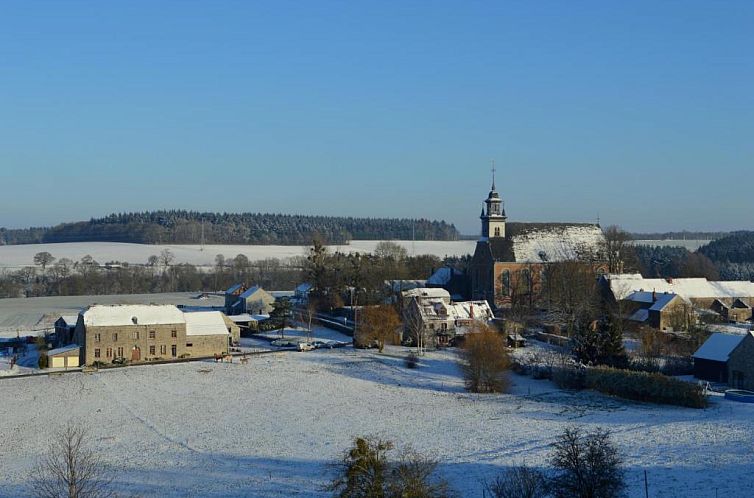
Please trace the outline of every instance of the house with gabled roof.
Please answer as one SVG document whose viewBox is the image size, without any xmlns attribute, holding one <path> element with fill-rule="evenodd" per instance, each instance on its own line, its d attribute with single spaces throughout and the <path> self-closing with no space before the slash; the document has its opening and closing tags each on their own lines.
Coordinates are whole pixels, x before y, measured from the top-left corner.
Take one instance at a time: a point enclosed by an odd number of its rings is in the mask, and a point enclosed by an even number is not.
<svg viewBox="0 0 754 498">
<path fill-rule="evenodd" d="M 720 333 L 713 333 L 698 349 L 693 355 L 694 365 L 694 377 L 713 382 L 727 383 L 729 379 L 729 364 L 730 356 L 743 340 L 746 336 Z"/>
<path fill-rule="evenodd" d="M 236 284 L 225 291 L 225 309 L 227 316 L 238 315 L 246 313 L 256 315 L 268 314 L 273 309 L 274 297 L 259 286 L 246 287 L 246 284 Z"/>
</svg>

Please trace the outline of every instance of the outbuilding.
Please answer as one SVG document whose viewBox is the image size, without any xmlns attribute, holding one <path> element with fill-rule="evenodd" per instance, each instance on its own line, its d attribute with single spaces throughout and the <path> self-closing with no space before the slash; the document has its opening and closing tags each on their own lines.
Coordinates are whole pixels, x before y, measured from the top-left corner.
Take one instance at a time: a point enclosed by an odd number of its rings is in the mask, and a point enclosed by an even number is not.
<svg viewBox="0 0 754 498">
<path fill-rule="evenodd" d="M 47 351 L 48 361 L 48 366 L 52 368 L 73 368 L 79 366 L 80 348 L 76 343 Z"/>
<path fill-rule="evenodd" d="M 720 333 L 713 333 L 697 351 L 693 354 L 694 366 L 694 377 L 713 382 L 728 383 L 728 364 L 731 354 L 741 343 L 745 336 Z"/>
</svg>

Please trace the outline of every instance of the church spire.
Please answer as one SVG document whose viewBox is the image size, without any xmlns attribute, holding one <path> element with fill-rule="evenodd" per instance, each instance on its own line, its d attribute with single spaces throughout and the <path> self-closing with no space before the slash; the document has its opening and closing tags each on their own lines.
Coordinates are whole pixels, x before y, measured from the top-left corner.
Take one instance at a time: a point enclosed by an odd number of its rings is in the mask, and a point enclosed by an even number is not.
<svg viewBox="0 0 754 498">
<path fill-rule="evenodd" d="M 492 176 L 492 185 L 491 190 L 494 191 L 496 190 L 495 181 L 495 172 L 496 174 L 495 162 L 493 158 L 492 163 L 492 170 L 491 168 Z"/>
</svg>

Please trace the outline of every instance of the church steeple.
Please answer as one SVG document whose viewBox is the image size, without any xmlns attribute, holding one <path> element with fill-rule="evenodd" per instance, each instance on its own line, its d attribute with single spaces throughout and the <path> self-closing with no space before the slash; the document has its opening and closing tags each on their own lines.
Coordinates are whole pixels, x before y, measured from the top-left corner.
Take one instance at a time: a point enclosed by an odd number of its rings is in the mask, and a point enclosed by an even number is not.
<svg viewBox="0 0 754 498">
<path fill-rule="evenodd" d="M 496 190 L 495 179 L 495 173 L 496 171 L 493 160 L 492 169 L 492 186 L 487 198 L 484 202 L 486 205 L 486 213 L 483 207 L 481 217 L 482 223 L 482 237 L 485 238 L 505 237 L 505 222 L 507 218 L 505 212 L 502 200 Z"/>
</svg>

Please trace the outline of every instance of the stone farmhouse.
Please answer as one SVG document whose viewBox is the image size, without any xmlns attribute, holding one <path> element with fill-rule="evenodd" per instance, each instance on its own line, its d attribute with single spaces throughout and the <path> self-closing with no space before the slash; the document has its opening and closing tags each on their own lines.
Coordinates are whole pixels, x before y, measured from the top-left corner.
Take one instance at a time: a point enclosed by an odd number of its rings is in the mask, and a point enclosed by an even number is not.
<svg viewBox="0 0 754 498">
<path fill-rule="evenodd" d="M 450 294 L 447 290 L 440 288 L 418 288 L 402 292 L 403 313 L 405 326 L 409 328 L 420 327 L 427 347 L 446 346 L 464 336 L 468 333 L 475 322 L 488 323 L 492 321 L 494 317 L 492 310 L 486 301 L 481 300 L 475 301 L 452 302 Z M 406 330 L 409 336 L 416 331 Z"/>
<path fill-rule="evenodd" d="M 732 322 L 752 321 L 752 306 L 754 302 L 754 283 L 746 281 L 709 281 L 704 278 L 678 278 L 674 279 L 644 278 L 639 274 L 611 274 L 602 276 L 600 283 L 606 298 L 613 302 L 620 302 L 624 304 L 630 321 L 640 322 L 661 330 L 685 330 L 678 327 L 679 309 L 684 306 L 690 318 L 689 324 L 701 315 L 716 315 L 721 321 Z M 654 320 L 649 321 L 649 312 L 645 315 L 639 312 L 637 308 L 650 308 L 650 306 L 636 306 L 637 301 L 648 302 L 651 296 L 652 305 L 661 316 Z M 666 296 L 679 296 L 673 299 L 671 303 Z M 670 322 L 675 322 L 675 327 Z"/>
<path fill-rule="evenodd" d="M 528 295 L 532 299 L 540 294 L 544 267 L 549 263 L 567 261 L 582 261 L 596 265 L 596 272 L 606 273 L 606 265 L 601 262 L 600 253 L 605 240 L 599 224 L 581 223 L 532 223 L 508 222 L 502 199 L 496 190 L 493 170 L 492 186 L 481 212 L 482 234 L 477 243 L 469 270 L 471 282 L 471 297 L 475 300 L 486 300 L 495 308 L 510 307 L 513 292 Z"/>
<path fill-rule="evenodd" d="M 253 315 L 259 315 L 268 314 L 272 311 L 275 298 L 261 287 L 257 286 L 248 287 L 244 284 L 235 284 L 225 291 L 225 313 L 228 315 L 238 315 L 247 313 Z"/>
<path fill-rule="evenodd" d="M 79 314 L 72 341 L 80 347 L 80 360 L 82 364 L 90 365 L 96 362 L 109 363 L 121 358 L 130 362 L 142 362 L 190 357 L 204 357 L 227 353 L 230 345 L 238 340 L 239 328 L 218 311 L 183 312 L 173 305 L 92 305 Z"/>
</svg>

